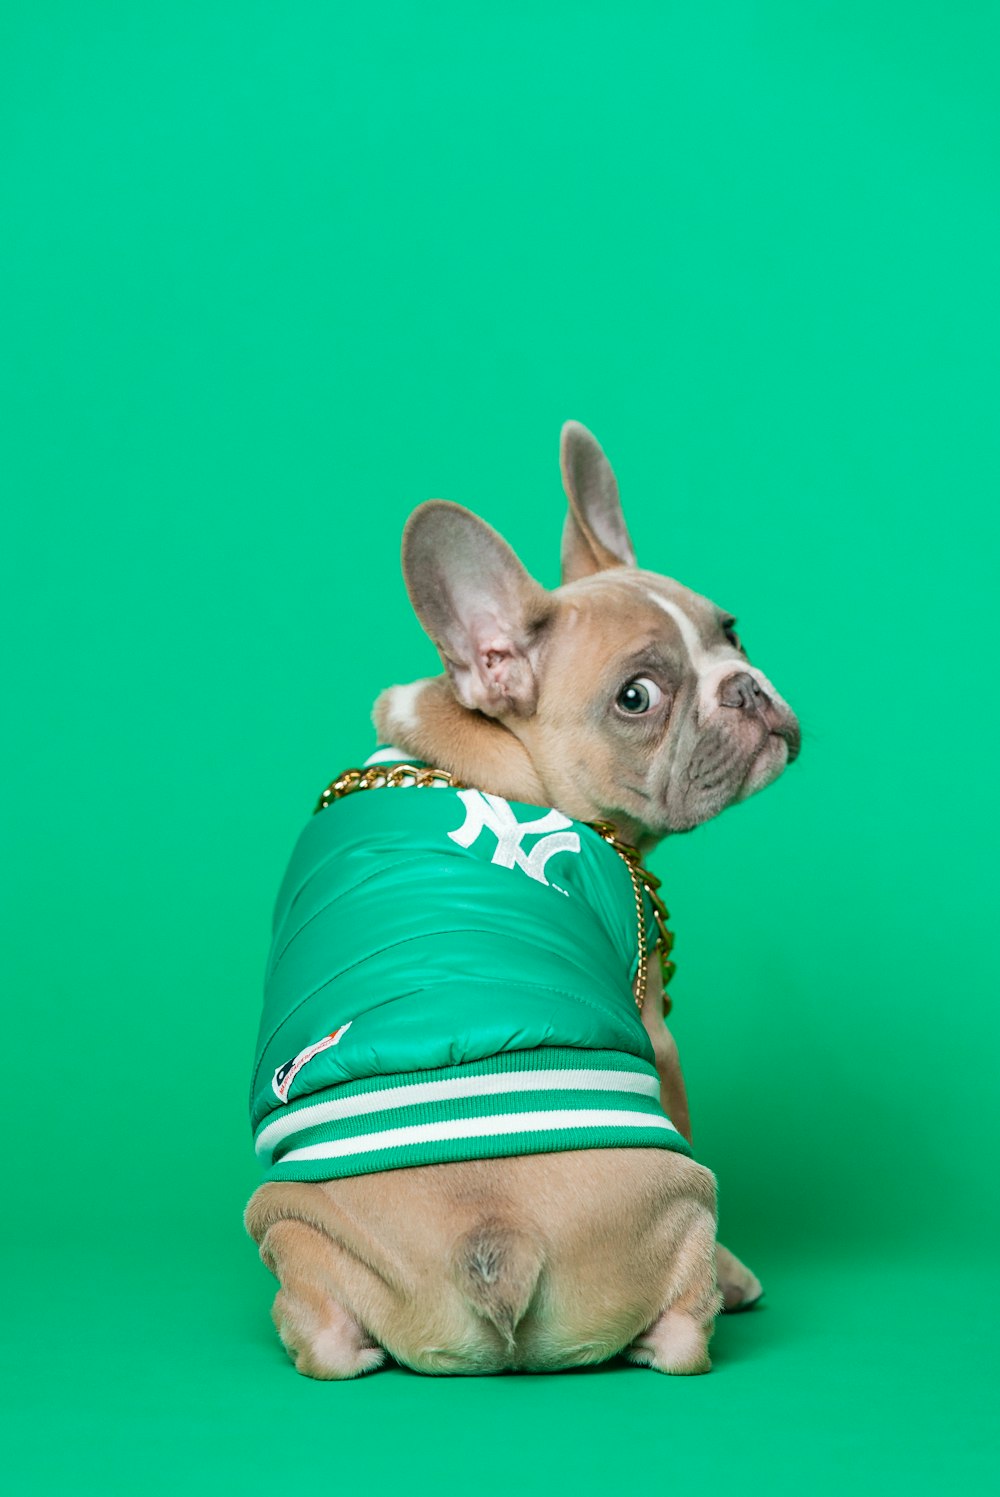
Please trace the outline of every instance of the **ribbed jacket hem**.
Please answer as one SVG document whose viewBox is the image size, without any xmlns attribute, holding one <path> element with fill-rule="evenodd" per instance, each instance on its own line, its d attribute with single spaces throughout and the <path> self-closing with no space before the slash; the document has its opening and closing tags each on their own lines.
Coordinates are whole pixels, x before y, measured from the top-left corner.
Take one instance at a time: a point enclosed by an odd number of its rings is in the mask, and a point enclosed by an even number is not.
<svg viewBox="0 0 1000 1497">
<path fill-rule="evenodd" d="M 375 1077 L 329 1088 L 269 1114 L 256 1131 L 256 1150 L 268 1180 L 315 1181 L 433 1163 L 597 1147 L 660 1147 L 691 1155 L 690 1147 L 660 1107 L 659 1079 L 652 1064 L 620 1052 L 553 1048 L 504 1053 L 486 1060 L 433 1070 Z"/>
</svg>

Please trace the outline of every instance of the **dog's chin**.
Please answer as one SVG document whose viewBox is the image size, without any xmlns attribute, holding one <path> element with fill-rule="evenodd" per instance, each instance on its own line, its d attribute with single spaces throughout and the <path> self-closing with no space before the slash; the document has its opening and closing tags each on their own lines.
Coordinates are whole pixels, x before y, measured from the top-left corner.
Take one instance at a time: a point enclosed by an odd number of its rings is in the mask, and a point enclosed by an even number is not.
<svg viewBox="0 0 1000 1497">
<path fill-rule="evenodd" d="M 772 783 L 780 776 L 790 760 L 790 748 L 788 740 L 780 734 L 772 732 L 766 738 L 753 758 L 739 791 L 734 798 L 734 802 L 743 801 Z"/>
</svg>

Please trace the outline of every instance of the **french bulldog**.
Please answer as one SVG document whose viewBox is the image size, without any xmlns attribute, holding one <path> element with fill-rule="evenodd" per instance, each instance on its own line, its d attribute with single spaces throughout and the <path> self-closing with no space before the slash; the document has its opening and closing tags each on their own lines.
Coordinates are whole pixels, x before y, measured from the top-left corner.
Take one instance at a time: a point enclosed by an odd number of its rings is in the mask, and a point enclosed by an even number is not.
<svg viewBox="0 0 1000 1497">
<path fill-rule="evenodd" d="M 690 830 L 770 784 L 799 753 L 800 735 L 795 715 L 760 669 L 750 663 L 730 614 L 672 579 L 638 568 L 611 467 L 593 434 L 572 421 L 562 429 L 561 466 L 569 508 L 562 537 L 562 586 L 548 592 L 535 582 L 503 539 L 472 512 L 442 500 L 425 503 L 410 517 L 403 538 L 403 571 L 415 613 L 442 656 L 444 675 L 384 690 L 372 714 L 381 741 L 477 790 L 586 823 L 606 823 L 645 856 L 663 837 Z M 422 1372 L 480 1374 L 510 1369 L 552 1370 L 601 1361 L 617 1354 L 666 1373 L 691 1374 L 709 1370 L 708 1344 L 717 1312 L 750 1306 L 762 1292 L 756 1276 L 716 1241 L 715 1181 L 693 1158 L 665 1148 L 596 1147 L 390 1168 L 335 1179 L 271 1180 L 254 1192 L 245 1223 L 280 1285 L 272 1316 L 298 1372 L 319 1379 L 347 1379 L 377 1368 L 387 1357 Z M 651 964 L 640 1017 L 655 1061 L 663 1112 L 689 1140 L 689 1111 L 677 1050 L 665 1022 L 663 984 Z M 427 794 L 423 791 L 377 790 L 378 795 Z"/>
</svg>

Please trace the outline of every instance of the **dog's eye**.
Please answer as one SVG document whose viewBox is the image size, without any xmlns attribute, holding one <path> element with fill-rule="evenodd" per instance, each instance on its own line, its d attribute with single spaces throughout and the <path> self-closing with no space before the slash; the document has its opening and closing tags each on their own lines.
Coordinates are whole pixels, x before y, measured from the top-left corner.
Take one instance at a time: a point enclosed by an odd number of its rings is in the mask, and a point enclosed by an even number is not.
<svg viewBox="0 0 1000 1497">
<path fill-rule="evenodd" d="M 742 651 L 743 647 L 739 636 L 736 632 L 735 626 L 737 621 L 732 617 L 722 620 L 721 626 L 726 639 L 735 649 Z"/>
<path fill-rule="evenodd" d="M 616 699 L 616 705 L 624 712 L 630 715 L 639 715 L 650 711 L 658 705 L 662 699 L 662 692 L 658 685 L 648 677 L 632 679 L 621 689 Z"/>
</svg>

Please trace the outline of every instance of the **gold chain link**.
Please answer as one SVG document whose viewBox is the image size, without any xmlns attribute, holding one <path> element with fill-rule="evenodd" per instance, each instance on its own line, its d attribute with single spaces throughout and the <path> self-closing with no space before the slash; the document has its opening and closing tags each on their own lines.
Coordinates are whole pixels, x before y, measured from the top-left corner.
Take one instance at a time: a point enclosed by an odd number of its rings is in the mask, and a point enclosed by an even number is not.
<svg viewBox="0 0 1000 1497">
<path fill-rule="evenodd" d="M 664 1014 L 670 1013 L 671 1003 L 665 990 L 675 971 L 675 964 L 670 958 L 675 938 L 666 923 L 669 913 L 658 893 L 661 881 L 643 866 L 638 850 L 620 839 L 613 824 L 606 821 L 586 822 L 620 857 L 629 874 L 636 906 L 638 941 L 638 961 L 635 999 L 638 1009 L 642 1011 L 646 995 L 648 960 L 646 949 L 647 926 L 644 893 L 650 897 L 656 923 L 664 992 Z M 389 767 L 376 764 L 365 768 L 345 770 L 323 790 L 314 811 L 314 815 L 344 796 L 360 790 L 409 786 L 424 788 L 441 785 L 457 789 L 468 788 L 446 771 L 400 762 Z"/>
<path fill-rule="evenodd" d="M 605 821 L 587 823 L 620 857 L 629 872 L 636 904 L 639 936 L 639 964 L 636 984 L 637 990 L 636 1001 L 641 1012 L 644 1004 L 647 980 L 646 923 L 644 893 L 649 897 L 658 934 L 657 948 L 659 952 L 664 995 L 664 1017 L 670 1013 L 672 1002 L 665 991 L 677 968 L 671 957 L 675 937 L 666 924 L 670 914 L 658 892 L 662 882 L 644 866 L 638 850 L 620 839 L 613 824 Z"/>
<path fill-rule="evenodd" d="M 373 765 L 363 769 L 349 769 L 344 771 L 323 790 L 314 811 L 313 815 L 324 809 L 334 801 L 354 791 L 378 788 L 397 788 L 409 782 L 419 787 L 426 787 L 438 784 L 454 788 L 466 788 L 446 771 L 400 763 L 389 768 L 379 765 Z"/>
</svg>

